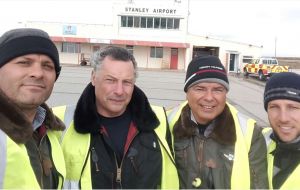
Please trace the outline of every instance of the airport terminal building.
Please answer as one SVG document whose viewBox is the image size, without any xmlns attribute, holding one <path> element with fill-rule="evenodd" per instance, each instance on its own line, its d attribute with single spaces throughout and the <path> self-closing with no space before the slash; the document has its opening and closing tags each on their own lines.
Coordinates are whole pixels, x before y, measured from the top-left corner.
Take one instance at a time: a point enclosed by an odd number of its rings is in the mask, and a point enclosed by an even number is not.
<svg viewBox="0 0 300 190">
<path fill-rule="evenodd" d="M 210 36 L 199 36 L 188 33 L 188 22 L 189 4 L 188 0 L 165 0 L 163 3 L 155 4 L 150 1 L 141 3 L 126 0 L 122 1 L 118 0 L 113 0 L 112 10 L 111 14 L 113 18 L 111 24 L 95 24 L 75 23 L 28 21 L 23 23 L 25 27 L 30 27 L 39 28 L 47 31 L 58 48 L 60 55 L 61 64 L 80 64 L 83 60 L 88 62 L 92 53 L 97 50 L 106 46 L 114 45 L 126 48 L 133 53 L 138 63 L 138 68 L 159 69 L 185 70 L 188 64 L 193 57 L 205 55 L 217 55 L 229 72 L 237 72 L 243 63 L 254 57 L 259 57 L 262 51 L 262 47 L 244 43 L 215 38 Z"/>
</svg>

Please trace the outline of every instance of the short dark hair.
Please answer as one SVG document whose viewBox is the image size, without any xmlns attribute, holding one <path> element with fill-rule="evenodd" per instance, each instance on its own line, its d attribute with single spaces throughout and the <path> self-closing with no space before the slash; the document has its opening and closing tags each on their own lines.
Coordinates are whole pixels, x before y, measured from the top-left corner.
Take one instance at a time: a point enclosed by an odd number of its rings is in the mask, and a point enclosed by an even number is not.
<svg viewBox="0 0 300 190">
<path fill-rule="evenodd" d="M 93 54 L 91 58 L 91 64 L 96 72 L 96 70 L 98 70 L 103 63 L 103 60 L 108 56 L 113 59 L 115 60 L 128 61 L 132 61 L 134 68 L 134 73 L 135 79 L 137 76 L 137 63 L 133 55 L 126 49 L 121 47 L 113 46 L 110 46 L 103 48 Z"/>
</svg>

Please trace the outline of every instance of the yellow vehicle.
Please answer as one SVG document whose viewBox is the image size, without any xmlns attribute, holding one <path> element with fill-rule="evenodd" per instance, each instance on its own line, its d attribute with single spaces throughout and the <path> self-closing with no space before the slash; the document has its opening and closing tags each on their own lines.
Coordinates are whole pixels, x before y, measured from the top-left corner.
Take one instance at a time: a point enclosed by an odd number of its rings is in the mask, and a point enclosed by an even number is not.
<svg viewBox="0 0 300 190">
<path fill-rule="evenodd" d="M 271 76 L 276 73 L 285 72 L 289 72 L 289 66 L 282 66 L 278 65 L 278 62 L 276 58 L 265 58 L 261 57 L 263 58 L 253 59 L 252 58 L 251 62 L 246 64 L 243 69 L 244 75 L 244 76 L 248 76 L 250 74 L 258 76 L 260 80 L 265 80 L 266 78 Z"/>
</svg>

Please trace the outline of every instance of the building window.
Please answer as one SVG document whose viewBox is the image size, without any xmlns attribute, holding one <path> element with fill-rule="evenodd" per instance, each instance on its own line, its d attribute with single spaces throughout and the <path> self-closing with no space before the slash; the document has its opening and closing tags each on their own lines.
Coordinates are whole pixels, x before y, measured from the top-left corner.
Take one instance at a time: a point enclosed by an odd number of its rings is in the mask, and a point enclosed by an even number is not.
<svg viewBox="0 0 300 190">
<path fill-rule="evenodd" d="M 154 28 L 160 28 L 160 18 L 154 18 Z"/>
<path fill-rule="evenodd" d="M 151 47 L 150 53 L 150 57 L 155 58 L 163 58 L 163 48 L 161 47 Z"/>
<path fill-rule="evenodd" d="M 63 42 L 62 45 L 62 52 L 73 53 L 80 53 L 81 49 L 80 51 L 80 45 L 81 44 L 77 43 Z"/>
<path fill-rule="evenodd" d="M 145 17 L 141 17 L 141 28 L 146 28 L 147 26 L 147 18 Z"/>
<path fill-rule="evenodd" d="M 167 21 L 167 29 L 172 29 L 174 26 L 173 21 L 175 20 L 171 18 L 168 18 Z"/>
<path fill-rule="evenodd" d="M 127 20 L 128 18 L 127 23 L 127 27 L 133 27 L 133 17 L 132 16 L 128 16 Z"/>
<path fill-rule="evenodd" d="M 166 29 L 166 18 L 161 18 L 161 23 L 160 28 L 162 29 Z"/>
<path fill-rule="evenodd" d="M 152 17 L 148 17 L 147 20 L 147 28 L 153 28 L 153 18 Z"/>
<path fill-rule="evenodd" d="M 174 24 L 173 29 L 179 29 L 179 22 L 180 24 L 179 19 L 174 19 Z"/>
<path fill-rule="evenodd" d="M 127 25 L 127 17 L 126 16 L 122 16 L 121 19 L 121 27 L 126 27 Z"/>
<path fill-rule="evenodd" d="M 131 45 L 126 45 L 126 49 L 133 55 L 133 46 Z"/>
<path fill-rule="evenodd" d="M 253 58 L 253 56 L 243 56 L 243 63 L 250 63 Z"/>
<path fill-rule="evenodd" d="M 142 17 L 134 17 L 134 27 L 136 28 L 140 28 L 140 18 Z"/>
<path fill-rule="evenodd" d="M 151 17 L 131 16 L 121 16 L 121 27 L 132 27 L 136 28 L 163 29 L 174 29 L 179 30 L 180 20 L 181 19 L 175 18 L 171 18 L 155 17 Z"/>
</svg>

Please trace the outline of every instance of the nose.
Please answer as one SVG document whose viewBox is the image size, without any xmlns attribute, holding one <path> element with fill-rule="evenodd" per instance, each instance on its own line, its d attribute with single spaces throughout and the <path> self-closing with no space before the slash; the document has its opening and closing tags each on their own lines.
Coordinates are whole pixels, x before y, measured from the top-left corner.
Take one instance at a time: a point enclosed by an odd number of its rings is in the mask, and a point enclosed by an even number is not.
<svg viewBox="0 0 300 190">
<path fill-rule="evenodd" d="M 281 123 L 285 123 L 289 121 L 289 113 L 286 111 L 281 110 L 279 114 L 278 113 L 278 118 Z"/>
<path fill-rule="evenodd" d="M 30 69 L 30 73 L 31 77 L 40 78 L 43 76 L 43 70 L 42 66 L 40 62 L 34 62 L 31 67 Z"/>
<path fill-rule="evenodd" d="M 208 101 L 212 101 L 214 99 L 213 96 L 212 90 L 206 90 L 204 95 L 204 99 Z"/>
<path fill-rule="evenodd" d="M 123 95 L 124 91 L 123 85 L 121 81 L 120 81 L 116 83 L 115 90 L 115 94 L 119 95 L 119 96 Z"/>
</svg>

